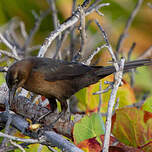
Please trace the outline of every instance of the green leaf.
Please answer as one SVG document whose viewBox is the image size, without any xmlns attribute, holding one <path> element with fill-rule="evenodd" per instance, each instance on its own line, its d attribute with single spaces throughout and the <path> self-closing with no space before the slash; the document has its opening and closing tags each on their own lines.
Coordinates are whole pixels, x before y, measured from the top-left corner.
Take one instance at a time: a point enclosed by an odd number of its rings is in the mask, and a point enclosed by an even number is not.
<svg viewBox="0 0 152 152">
<path fill-rule="evenodd" d="M 144 110 L 152 113 L 152 96 L 148 98 L 147 98 L 145 102 L 142 106 L 143 111 Z"/>
<path fill-rule="evenodd" d="M 80 121 L 75 124 L 73 133 L 76 144 L 79 144 L 80 142 L 85 140 L 88 139 L 95 137 L 99 137 L 97 136 L 104 134 L 104 124 L 100 114 L 94 113 L 92 115 L 88 116 L 84 116 Z"/>
</svg>

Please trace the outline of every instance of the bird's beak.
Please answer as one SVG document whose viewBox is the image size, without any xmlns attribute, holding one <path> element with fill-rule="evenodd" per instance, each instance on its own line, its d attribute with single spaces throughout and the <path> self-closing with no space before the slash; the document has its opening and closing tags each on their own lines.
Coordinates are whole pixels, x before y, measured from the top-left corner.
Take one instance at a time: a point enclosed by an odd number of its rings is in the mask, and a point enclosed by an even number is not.
<svg viewBox="0 0 152 152">
<path fill-rule="evenodd" d="M 13 102 L 15 94 L 17 88 L 16 85 L 12 87 L 13 88 L 9 90 L 9 104 L 10 106 L 12 102 Z"/>
</svg>

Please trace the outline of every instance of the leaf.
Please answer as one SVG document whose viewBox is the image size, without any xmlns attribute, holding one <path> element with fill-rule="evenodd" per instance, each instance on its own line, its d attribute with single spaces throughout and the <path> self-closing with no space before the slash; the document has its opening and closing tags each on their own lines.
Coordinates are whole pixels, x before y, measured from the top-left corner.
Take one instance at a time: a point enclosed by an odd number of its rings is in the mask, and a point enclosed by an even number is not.
<svg viewBox="0 0 152 152">
<path fill-rule="evenodd" d="M 77 145 L 77 146 L 85 152 L 100 152 L 102 148 L 101 147 L 97 140 L 95 139 L 97 138 L 93 138 L 85 140 L 81 142 Z"/>
<path fill-rule="evenodd" d="M 147 98 L 143 105 L 142 106 L 143 111 L 144 110 L 152 113 L 152 96 L 148 98 Z"/>
<path fill-rule="evenodd" d="M 89 116 L 85 116 L 78 122 L 74 125 L 73 136 L 74 136 L 74 140 L 76 144 L 80 143 L 80 142 L 90 138 L 97 137 L 102 134 L 104 134 L 104 124 L 102 120 L 101 115 L 96 113 L 93 113 L 93 114 Z"/>
<path fill-rule="evenodd" d="M 122 143 L 119 143 L 115 137 L 111 136 L 110 139 L 110 141 L 109 152 L 141 152 L 141 150 L 136 148 L 127 146 Z M 81 142 L 77 145 L 77 146 L 85 152 L 100 152 L 102 151 L 102 147 L 98 142 L 95 137 L 94 138 L 88 139 Z M 100 138 L 101 141 L 104 142 L 104 135 L 101 135 Z M 116 144 L 115 145 L 115 146 L 112 145 Z"/>
<path fill-rule="evenodd" d="M 123 109 L 118 109 L 112 119 L 113 121 L 112 128 L 112 132 L 115 137 L 121 142 L 127 145 L 135 147 L 135 148 L 140 147 L 149 142 L 152 138 L 152 113 L 147 112 L 136 108 L 121 108 Z M 152 150 L 152 144 L 149 144 L 142 148 L 146 149 L 146 152 L 150 147 Z"/>
</svg>

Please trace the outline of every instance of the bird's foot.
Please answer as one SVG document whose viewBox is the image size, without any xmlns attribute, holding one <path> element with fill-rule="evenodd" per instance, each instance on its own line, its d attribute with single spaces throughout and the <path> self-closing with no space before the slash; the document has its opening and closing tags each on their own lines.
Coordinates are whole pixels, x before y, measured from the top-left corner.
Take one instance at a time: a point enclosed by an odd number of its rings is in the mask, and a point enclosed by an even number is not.
<svg viewBox="0 0 152 152">
<path fill-rule="evenodd" d="M 47 116 L 52 113 L 54 112 L 50 111 L 48 112 L 37 119 L 37 122 L 39 122 Z"/>
</svg>

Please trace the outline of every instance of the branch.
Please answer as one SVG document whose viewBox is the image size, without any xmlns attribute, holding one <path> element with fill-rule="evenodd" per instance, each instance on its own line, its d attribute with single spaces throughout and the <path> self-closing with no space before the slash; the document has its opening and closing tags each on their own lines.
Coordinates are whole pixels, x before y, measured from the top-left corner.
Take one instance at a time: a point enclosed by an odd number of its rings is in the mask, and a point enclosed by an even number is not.
<svg viewBox="0 0 152 152">
<path fill-rule="evenodd" d="M 64 138 L 60 135 L 59 135 L 52 131 L 45 131 L 44 135 L 47 139 L 47 140 L 57 147 L 61 147 L 59 148 L 61 149 L 68 152 L 84 152 L 78 148 L 73 144 Z"/>
<path fill-rule="evenodd" d="M 46 18 L 46 14 L 47 16 L 50 11 L 50 9 L 49 9 L 46 11 L 41 13 L 39 17 L 36 13 L 35 16 L 36 21 L 33 28 L 33 30 L 32 28 L 28 37 L 27 37 L 23 47 L 22 50 L 22 52 L 24 52 L 30 44 L 31 43 L 34 36 L 37 31 L 38 30 L 41 23 L 44 18 L 45 16 Z"/>
<path fill-rule="evenodd" d="M 56 7 L 55 2 L 55 0 L 47 0 L 49 4 L 52 11 L 52 15 L 54 27 L 55 31 L 58 27 L 59 25 L 60 24 L 58 19 Z M 56 51 L 53 57 L 54 58 L 56 58 L 58 55 L 60 50 L 61 44 L 61 35 L 59 35 L 56 40 Z"/>
<path fill-rule="evenodd" d="M 10 58 L 12 58 L 18 61 L 18 60 L 22 60 L 21 59 L 19 56 L 15 56 L 14 54 L 7 51 L 1 50 L 0 49 L 0 53 L 5 55 Z"/>
<path fill-rule="evenodd" d="M 128 33 L 128 29 L 129 29 L 132 23 L 132 22 L 134 19 L 140 8 L 142 4 L 143 0 L 138 0 L 138 2 L 137 2 L 135 7 L 130 16 L 128 19 L 127 23 L 126 24 L 123 32 L 120 36 L 116 47 L 116 52 L 119 52 L 123 43 L 123 42 L 126 37 Z"/>
<path fill-rule="evenodd" d="M 151 46 L 145 51 L 144 52 L 144 53 L 137 58 L 139 59 L 144 59 L 145 58 L 152 57 L 152 46 Z"/>
<path fill-rule="evenodd" d="M 90 65 L 91 62 L 95 55 L 99 53 L 102 49 L 108 47 L 106 45 L 102 45 L 98 47 L 93 51 L 92 52 L 87 58 L 88 59 L 82 59 L 81 63 L 88 65 Z"/>
<path fill-rule="evenodd" d="M 20 138 L 6 134 L 5 134 L 1 132 L 0 133 L 0 137 L 4 137 L 9 139 L 21 142 L 30 143 L 32 144 L 37 143 L 41 143 L 44 141 L 40 141 L 36 139 L 28 139 Z"/>
<path fill-rule="evenodd" d="M 18 56 L 16 48 L 9 43 L 1 33 L 0 34 L 0 38 L 3 43 L 11 50 L 14 57 L 15 58 L 16 58 L 17 60 L 21 58 Z"/>
<path fill-rule="evenodd" d="M 119 69 L 116 73 L 115 76 L 115 80 L 111 94 L 110 99 L 108 103 L 108 108 L 106 120 L 105 129 L 104 144 L 103 148 L 103 152 L 108 152 L 109 146 L 110 137 L 111 131 L 111 123 L 112 113 L 113 113 L 112 111 L 115 103 L 115 99 L 116 97 L 117 91 L 121 82 L 123 73 L 123 70 L 125 59 L 121 59 L 120 61 L 120 65 Z"/>
<path fill-rule="evenodd" d="M 81 39 L 80 50 L 80 55 L 81 53 L 82 55 L 85 50 L 86 42 L 86 38 L 85 25 L 85 13 L 81 6 L 80 6 L 79 10 L 80 8 L 79 12 L 80 10 L 80 28 L 79 26 Z"/>
</svg>

